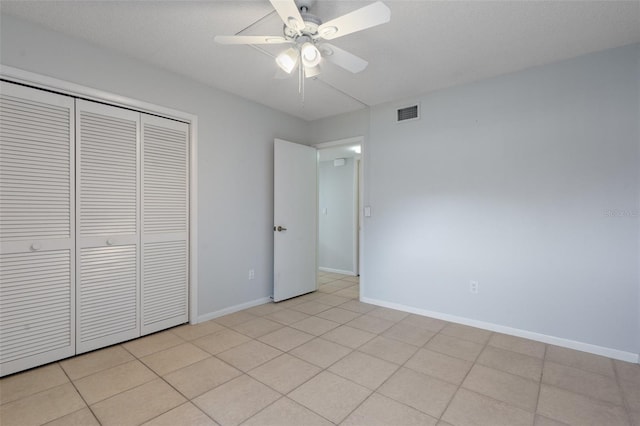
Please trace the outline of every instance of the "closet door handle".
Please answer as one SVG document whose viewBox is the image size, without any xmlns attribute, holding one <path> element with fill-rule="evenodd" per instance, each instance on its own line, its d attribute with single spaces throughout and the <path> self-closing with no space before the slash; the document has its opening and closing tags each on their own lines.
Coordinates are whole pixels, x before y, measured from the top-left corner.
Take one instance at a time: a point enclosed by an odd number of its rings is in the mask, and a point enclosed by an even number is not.
<svg viewBox="0 0 640 426">
<path fill-rule="evenodd" d="M 41 249 L 41 244 L 37 243 L 33 243 L 30 248 L 32 251 L 36 251 Z"/>
<path fill-rule="evenodd" d="M 114 241 L 111 239 L 107 239 L 106 242 L 107 245 L 110 246 L 114 244 Z"/>
</svg>

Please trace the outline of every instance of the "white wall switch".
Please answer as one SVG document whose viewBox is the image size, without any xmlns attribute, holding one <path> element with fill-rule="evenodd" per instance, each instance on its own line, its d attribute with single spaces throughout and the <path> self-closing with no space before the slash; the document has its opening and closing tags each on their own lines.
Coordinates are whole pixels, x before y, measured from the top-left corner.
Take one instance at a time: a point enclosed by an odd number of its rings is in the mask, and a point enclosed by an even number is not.
<svg viewBox="0 0 640 426">
<path fill-rule="evenodd" d="M 371 207 L 369 206 L 365 206 L 364 209 L 364 216 L 367 217 L 371 217 Z"/>
</svg>

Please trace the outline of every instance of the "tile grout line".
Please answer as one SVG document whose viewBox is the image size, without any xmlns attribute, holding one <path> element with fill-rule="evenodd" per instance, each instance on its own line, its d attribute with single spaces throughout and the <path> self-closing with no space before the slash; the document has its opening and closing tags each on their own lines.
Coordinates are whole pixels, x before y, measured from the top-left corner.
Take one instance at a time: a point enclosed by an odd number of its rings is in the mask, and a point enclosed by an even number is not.
<svg viewBox="0 0 640 426">
<path fill-rule="evenodd" d="M 478 353 L 474 358 L 474 360 L 470 360 L 459 356 L 450 354 L 437 349 L 438 348 L 428 347 L 427 349 L 426 345 L 438 335 L 441 333 L 436 333 L 426 344 L 421 347 L 423 349 L 434 352 L 439 354 L 448 356 L 462 361 L 471 362 L 475 365 L 479 357 L 483 350 L 484 350 L 485 346 L 483 346 Z M 464 340 L 465 342 L 478 343 L 469 341 L 470 340 L 458 339 L 460 340 Z M 451 336 L 445 335 L 441 336 L 456 338 Z M 484 367 L 491 368 L 486 366 Z"/>
<path fill-rule="evenodd" d="M 537 396 L 536 401 L 534 416 L 534 421 L 535 423 L 535 418 L 538 414 L 538 412 L 540 397 L 543 383 L 542 380 L 544 373 L 544 369 L 546 361 L 548 347 L 547 344 L 544 344 L 544 351 L 542 361 L 542 366 L 539 379 L 539 383 L 538 392 Z"/>
<path fill-rule="evenodd" d="M 401 364 L 396 364 L 389 361 L 384 360 L 374 355 L 366 354 L 382 360 L 397 365 L 397 368 L 366 398 L 351 411 L 342 421 L 343 422 L 370 398 L 373 394 L 377 394 L 394 402 L 404 406 L 435 419 L 438 420 L 440 419 L 422 411 L 403 402 L 387 396 L 381 393 L 378 393 L 378 390 L 388 382 L 400 369 L 405 368 L 410 370 L 419 374 L 424 374 L 425 376 L 434 377 L 432 376 L 418 372 L 404 365 L 421 349 L 434 337 L 439 333 L 435 332 L 433 336 L 431 336 L 423 346 L 417 346 L 416 351 Z M 375 336 L 381 337 L 407 344 L 411 346 L 415 346 L 390 337 L 386 337 L 381 335 L 387 330 L 385 330 Z M 407 316 L 402 319 L 396 322 L 397 325 L 409 316 Z M 358 348 L 363 346 L 369 342 L 375 339 L 375 337 L 370 340 L 362 345 L 361 344 Z M 444 382 L 449 383 L 449 382 L 443 380 Z M 433 330 L 426 330 L 431 332 Z M 423 330 L 423 328 L 417 327 Z M 354 349 L 354 353 L 355 351 L 358 349 Z M 441 379 L 435 378 L 441 380 Z"/>
<path fill-rule="evenodd" d="M 324 372 L 328 373 L 333 374 L 359 386 L 365 387 L 347 378 L 346 378 L 327 370 L 332 366 L 348 356 L 352 353 L 356 351 L 356 349 L 352 349 L 334 342 L 330 342 L 351 350 L 348 354 L 338 359 L 326 367 L 321 367 L 299 357 L 294 354 L 290 354 L 289 351 L 283 353 L 291 355 L 293 357 L 321 369 L 318 372 L 306 380 L 295 387 L 285 394 L 282 394 L 282 396 L 287 398 L 304 407 L 314 413 L 329 421 L 331 423 L 335 424 L 334 422 L 328 419 L 321 414 L 308 407 L 299 403 L 291 398 L 288 397 L 291 393 L 298 389 Z M 291 351 L 311 341 L 310 341 L 303 343 L 303 344 L 291 349 Z M 253 378 L 256 380 L 270 387 L 270 386 L 262 382 L 258 378 Z M 316 338 L 320 338 L 320 336 L 316 336 Z"/>
<path fill-rule="evenodd" d="M 343 421 L 356 410 L 362 405 L 375 393 L 376 393 L 397 403 L 404 406 L 423 414 L 435 419 L 439 420 L 446 410 L 451 401 L 455 395 L 457 393 L 458 389 L 454 392 L 451 399 L 443 411 L 440 417 L 436 418 L 430 414 L 409 405 L 403 402 L 387 396 L 381 393 L 377 392 L 386 382 L 402 368 L 404 368 L 416 373 L 435 379 L 459 388 L 462 385 L 457 385 L 446 380 L 433 376 L 429 374 L 419 372 L 408 367 L 406 365 L 420 349 L 429 350 L 424 347 L 434 338 L 435 338 L 446 325 L 445 325 L 439 331 L 435 331 L 430 329 L 422 328 L 424 327 L 412 326 L 425 331 L 427 331 L 435 333 L 427 341 L 424 345 L 416 347 L 417 349 L 408 359 L 398 366 L 395 371 L 376 388 L 366 399 L 347 415 Z M 386 330 L 376 336 L 389 339 L 406 344 L 412 346 L 416 346 L 391 337 L 381 336 Z M 402 319 L 398 321 L 396 321 L 394 325 L 400 324 L 407 316 Z M 442 354 L 454 358 L 459 359 L 461 358 L 454 357 L 448 354 Z M 385 360 L 374 355 L 369 355 L 378 359 Z M 483 347 L 484 348 L 488 344 L 488 340 Z M 443 334 L 444 336 L 451 337 L 456 337 L 454 336 L 450 336 Z M 365 343 L 357 348 L 359 348 L 365 345 Z M 470 341 L 465 339 L 459 339 L 461 340 Z M 479 357 L 479 353 L 475 358 Z M 410 323 L 405 325 L 411 325 Z M 468 360 L 463 360 L 468 362 Z M 469 371 L 472 369 L 470 367 Z M 348 380 L 350 379 L 344 378 Z M 353 350 L 356 351 L 357 349 Z"/>
<path fill-rule="evenodd" d="M 576 370 L 579 372 L 594 375 L 609 381 L 613 381 L 615 383 L 622 401 L 622 405 L 584 392 L 580 390 L 571 389 L 563 387 L 559 384 L 554 384 L 544 383 L 542 380 L 544 373 L 541 378 L 541 387 L 543 383 L 547 386 L 582 397 L 597 403 L 610 405 L 622 408 L 626 411 L 631 411 L 627 409 L 626 399 L 623 392 L 614 366 L 612 365 L 614 369 L 614 377 L 602 374 L 592 371 L 566 364 L 553 361 L 548 361 L 545 359 L 544 363 L 547 362 L 558 365 L 565 368 Z M 611 362 L 615 361 L 612 358 L 604 357 Z M 544 365 L 543 363 L 543 374 L 544 372 Z"/>
<path fill-rule="evenodd" d="M 0 378 L 0 384 L 4 380 L 11 377 L 30 372 L 45 367 L 56 365 L 61 369 L 67 378 L 68 382 L 61 383 L 26 395 L 20 398 L 2 403 L 1 402 L 0 407 L 17 402 L 30 397 L 44 393 L 58 387 L 65 385 L 69 382 L 71 382 L 71 380 L 66 373 L 62 367 L 59 361 L 52 361 L 52 362 L 39 366 L 33 367 L 24 371 L 16 372 Z M 0 391 L 2 390 L 0 385 Z"/>
<path fill-rule="evenodd" d="M 92 415 L 101 426 L 103 424 L 102 423 L 92 408 L 87 402 L 82 394 L 76 386 L 74 382 L 70 377 L 65 369 L 58 362 L 57 364 L 67 377 L 74 389 L 80 397 L 85 404 L 86 408 L 90 411 Z M 55 419 L 50 420 L 53 421 L 61 418 L 65 416 L 62 416 Z M 87 375 L 86 377 L 90 376 L 91 375 Z M 81 377 L 77 380 L 82 379 Z M 69 413 L 66 415 L 71 414 L 73 413 Z M 77 410 L 75 411 L 79 411 L 81 410 Z"/>
<path fill-rule="evenodd" d="M 355 348 L 348 347 L 335 342 L 328 340 L 322 339 L 346 348 L 350 350 L 350 352 L 335 361 L 323 369 L 314 376 L 290 391 L 287 395 L 299 388 L 323 372 L 326 372 L 334 375 L 363 388 L 371 392 L 363 401 L 358 404 L 339 421 L 341 422 L 335 423 L 327 418 L 332 424 L 339 424 L 343 422 L 355 411 L 362 405 L 392 376 L 401 368 L 401 365 L 397 366 L 393 373 L 390 374 L 384 382 L 379 385 L 376 389 L 372 390 L 352 380 L 351 379 L 335 373 L 329 370 L 332 366 L 343 360 L 343 359 L 356 352 L 359 352 L 373 357 L 382 361 L 389 362 L 380 358 L 358 351 L 358 349 L 365 345 L 376 338 L 376 337 L 380 337 L 380 334 L 370 333 L 375 335 L 375 336 Z M 326 419 L 325 417 L 306 406 L 304 407 Z M 354 320 L 363 316 L 367 313 L 357 316 Z M 329 330 L 322 335 L 329 333 L 332 330 Z M 316 337 L 319 338 L 323 335 Z M 356 299 L 350 299 L 353 300 L 358 300 Z M 346 325 L 346 323 L 341 325 Z M 304 360 L 302 361 L 309 362 Z M 398 364 L 392 363 L 396 365 Z"/>
<path fill-rule="evenodd" d="M 253 340 L 271 347 L 280 351 L 284 353 L 287 353 L 307 343 L 315 338 L 318 338 L 331 331 L 332 330 L 328 330 L 328 331 L 317 336 L 310 333 L 305 332 L 305 331 L 294 328 L 292 325 L 298 322 L 303 321 L 311 317 L 316 317 L 317 314 L 313 315 L 307 314 L 303 312 L 299 311 L 295 311 L 308 315 L 308 317 L 303 319 L 304 320 L 296 321 L 288 324 L 278 323 L 283 325 L 284 326 L 280 328 L 271 332 L 266 333 L 263 335 L 256 337 L 252 337 L 241 332 L 233 329 L 230 329 L 233 331 L 243 335 Z M 281 349 L 266 342 L 259 340 L 260 338 L 272 333 L 282 330 L 284 328 L 290 328 L 297 331 L 313 336 L 313 338 L 294 347 L 286 351 L 284 351 Z M 229 350 L 230 350 L 236 347 L 249 342 L 245 342 L 232 348 L 226 349 Z M 335 329 L 345 324 L 336 323 L 340 325 L 337 326 L 333 328 Z M 263 363 L 254 367 L 255 368 L 266 363 L 270 361 L 270 360 Z M 264 318 L 267 316 L 259 316 L 256 318 Z M 319 312 L 318 313 L 326 312 L 325 311 L 327 310 Z M 321 317 L 317 318 L 323 319 L 325 319 Z M 240 323 L 236 325 L 240 325 L 243 323 Z M 334 306 L 337 307 L 342 305 L 337 305 L 339 306 Z M 265 319 L 272 320 L 268 318 L 267 318 Z M 247 322 L 252 320 L 251 319 L 247 321 Z M 332 320 L 328 320 L 326 321 L 330 321 Z M 220 352 L 226 352 L 226 350 L 225 351 Z M 269 315 L 271 314 L 266 314 Z M 216 333 L 211 333 L 214 334 Z"/>
<path fill-rule="evenodd" d="M 281 396 L 271 403 L 259 410 L 255 413 L 240 422 L 239 425 L 240 426 L 244 424 L 267 409 L 275 404 L 279 401 L 286 397 L 285 395 L 281 394 L 279 395 Z"/>
<path fill-rule="evenodd" d="M 503 373 L 524 379 L 532 382 L 536 382 L 535 380 L 522 376 L 482 364 L 478 364 L 478 359 L 487 347 L 490 347 L 506 351 L 515 354 L 527 356 L 531 358 L 540 359 L 534 356 L 515 351 L 505 348 L 490 345 L 490 337 L 473 364 L 472 369 L 477 363 L 477 365 Z M 486 394 L 469 389 L 463 388 L 464 389 L 490 399 L 499 403 L 504 404 L 517 409 L 534 414 L 534 420 L 537 413 L 538 400 L 536 400 L 536 407 L 533 412 L 504 401 L 495 398 Z M 538 385 L 538 393 L 537 397 L 539 398 L 542 384 L 542 369 L 540 377 L 540 380 L 537 381 Z M 544 369 L 544 360 L 546 356 L 547 345 L 544 343 L 545 352 L 542 359 Z M 492 331 L 491 336 L 501 333 L 493 332 Z M 462 382 L 460 386 L 462 387 Z"/>
<path fill-rule="evenodd" d="M 327 369 L 350 354 L 355 351 L 355 350 L 343 345 L 330 341 L 326 339 L 322 339 L 322 340 L 342 347 L 351 351 L 330 364 L 329 366 L 325 367 L 320 366 L 297 355 L 292 353 L 286 352 L 288 354 L 300 360 L 322 369 L 323 371 Z M 314 340 L 313 339 L 297 347 L 292 349 L 292 351 Z M 319 336 L 315 338 L 322 338 Z"/>
<path fill-rule="evenodd" d="M 420 410 L 418 410 L 403 403 L 392 398 L 387 397 L 386 395 L 380 394 L 377 391 L 394 375 L 402 368 L 402 365 L 395 364 L 396 368 L 380 385 L 373 390 L 371 392 L 366 398 L 354 407 L 340 422 L 341 423 L 345 421 L 350 416 L 367 401 L 371 398 L 372 395 L 377 394 L 389 399 L 395 402 L 406 406 L 421 413 L 428 415 Z M 367 390 L 372 390 L 359 384 Z M 345 379 L 351 381 L 350 379 L 343 377 Z M 343 376 L 337 375 L 341 377 Z M 429 416 L 433 418 L 433 416 Z"/>
<path fill-rule="evenodd" d="M 631 412 L 631 407 L 628 402 L 626 395 L 622 387 L 622 381 L 619 374 L 615 361 L 611 360 L 612 366 L 614 373 L 614 375 L 623 404 L 627 417 L 628 422 L 629 420 L 629 425 L 633 425 L 633 420 Z"/>
<path fill-rule="evenodd" d="M 252 371 L 272 361 L 274 358 L 256 366 L 247 372 L 243 372 L 243 374 L 267 387 L 281 395 L 280 397 L 241 422 L 240 424 L 244 424 L 249 420 L 284 398 L 286 398 L 333 424 L 335 423 L 321 414 L 306 406 L 294 400 L 287 395 L 289 395 L 302 386 L 312 380 L 319 375 L 324 372 L 336 374 L 328 371 L 330 367 L 355 351 L 355 350 L 339 344 L 332 342 L 333 343 L 351 350 L 352 351 L 335 361 L 327 367 L 320 367 L 291 353 L 290 352 L 301 346 L 302 346 L 317 338 L 321 338 L 321 336 L 331 331 L 331 329 L 318 336 L 314 335 L 314 338 L 294 347 L 287 351 L 283 351 L 277 347 L 276 349 L 284 352 L 276 357 L 276 358 L 286 354 L 320 369 L 317 373 L 313 375 L 284 394 L 257 378 L 249 374 Z M 299 321 L 294 322 L 285 326 L 296 330 L 304 332 L 303 330 L 298 330 L 291 326 L 291 325 L 312 317 L 323 319 L 322 317 L 317 317 L 317 314 L 313 315 L 306 314 L 310 316 L 309 317 Z M 336 375 L 359 386 L 361 385 L 339 375 Z M 269 343 L 259 341 L 258 338 L 251 338 L 272 347 Z M 322 311 L 317 313 L 319 314 L 326 311 Z M 339 326 L 344 324 L 339 324 Z"/>
<path fill-rule="evenodd" d="M 240 424 L 243 424 L 260 413 L 284 398 L 286 398 L 301 406 L 319 416 L 325 419 L 331 423 L 334 423 L 319 413 L 304 405 L 299 403 L 287 396 L 326 370 L 321 370 L 302 383 L 298 385 L 285 394 L 273 388 L 269 385 L 252 376 L 247 373 L 243 373 L 250 378 L 257 381 L 263 385 L 276 392 L 280 395 L 280 397 L 260 410 L 241 422 Z"/>
<path fill-rule="evenodd" d="M 486 366 L 477 363 L 477 360 L 485 349 L 490 346 L 495 348 L 522 355 L 521 353 L 501 348 L 495 347 L 489 344 L 491 336 L 495 335 L 495 332 L 491 332 L 490 337 L 483 346 L 483 348 L 477 356 L 475 361 L 473 361 L 471 367 L 459 385 L 453 383 L 443 379 L 430 375 L 430 374 L 418 372 L 429 377 L 435 378 L 444 382 L 459 387 L 454 393 L 454 397 L 461 388 L 467 391 L 481 396 L 487 398 L 500 404 L 504 404 L 510 407 L 526 412 L 534 414 L 535 418 L 535 413 L 501 400 L 495 398 L 480 392 L 461 387 L 462 386 L 467 376 L 476 364 L 502 373 L 508 374 L 534 382 L 534 380 L 530 379 L 501 370 Z M 444 355 L 461 360 L 471 362 L 448 354 L 442 354 Z M 443 415 L 453 399 L 453 396 L 447 405 L 447 408 L 443 411 Z M 470 340 L 458 338 L 458 339 L 470 342 L 475 342 Z M 445 334 L 442 335 L 450 337 L 456 337 Z M 409 367 L 405 367 L 413 371 L 417 371 Z M 420 349 L 431 350 L 424 347 Z M 440 418 L 439 420 L 445 421 Z M 440 332 L 435 334 L 441 334 Z"/>
<path fill-rule="evenodd" d="M 476 362 L 480 355 L 486 348 L 489 344 L 490 339 L 495 333 L 491 332 L 485 342 L 482 349 L 478 354 L 473 362 L 471 366 L 463 378 L 457 386 L 457 388 L 448 402 L 442 412 L 438 418 L 439 421 L 446 421 L 442 419 L 450 407 L 452 401 L 453 401 L 460 390 L 464 382 L 476 364 Z M 441 333 L 446 336 L 447 334 L 441 332 L 446 328 L 446 324 L 436 335 L 441 334 Z M 454 335 L 449 337 L 455 337 Z M 464 338 L 460 340 L 465 340 Z"/>
<path fill-rule="evenodd" d="M 128 352 L 137 360 L 156 375 L 160 379 L 170 387 L 175 390 L 178 394 L 184 397 L 187 401 L 180 404 L 175 407 L 173 407 L 168 410 L 158 414 L 158 415 L 148 419 L 143 423 L 146 423 L 171 411 L 176 408 L 180 407 L 186 403 L 190 403 L 193 405 L 204 414 L 208 417 L 215 422 L 215 420 L 210 417 L 207 413 L 203 411 L 197 406 L 192 402 L 192 400 L 185 395 L 176 388 L 170 383 L 161 375 L 154 370 L 148 365 L 135 355 L 125 348 L 123 347 Z M 143 385 L 150 382 L 146 382 L 142 384 L 130 389 L 134 389 Z M 185 368 L 191 365 L 196 364 L 194 363 L 188 365 L 180 368 Z M 162 350 L 154 352 L 155 353 L 162 352 Z M 174 346 L 166 349 L 171 349 L 176 346 Z M 187 341 L 185 342 L 189 343 L 192 341 Z M 166 373 L 169 374 L 174 371 Z M 214 356 L 211 353 L 210 356 Z M 173 371 L 181 370 L 179 369 Z M 119 393 L 126 392 L 124 391 Z M 193 345 L 196 346 L 198 345 Z M 150 355 L 152 354 L 147 354 Z M 195 361 L 198 362 L 200 361 Z"/>
<path fill-rule="evenodd" d="M 350 352 L 346 354 L 324 368 L 316 365 L 295 355 L 296 354 L 290 354 L 289 352 L 309 342 L 309 341 L 306 342 L 289 350 L 290 351 L 284 352 L 300 360 L 320 368 L 322 369 L 320 371 L 297 386 L 289 391 L 288 393 L 282 396 L 291 399 L 288 396 L 297 389 L 301 387 L 305 384 L 312 380 L 319 375 L 324 372 L 335 375 L 345 380 L 363 388 L 372 392 L 359 404 L 343 418 L 340 422 L 344 421 L 354 411 L 374 394 L 376 390 L 372 390 L 346 377 L 344 377 L 329 370 L 331 367 L 355 352 L 359 352 L 358 349 L 366 344 L 375 338 L 375 336 L 355 348 L 351 348 L 329 340 L 323 339 L 327 341 L 350 350 Z M 301 404 L 294 400 L 291 400 L 298 404 L 299 404 L 305 408 L 325 419 L 329 421 L 331 424 L 337 424 L 328 419 L 321 414 L 306 406 Z M 324 335 L 330 332 L 332 330 L 329 330 L 318 336 L 313 337 L 315 338 L 320 338 Z M 311 317 L 316 317 L 322 319 L 322 317 L 317 317 L 317 315 L 326 311 L 321 311 L 314 315 L 311 315 Z M 391 377 L 400 367 L 399 365 L 389 377 Z M 353 319 L 355 319 L 365 315 L 358 312 L 354 312 L 361 314 L 357 317 Z M 342 304 L 347 303 L 352 300 L 358 300 L 354 298 L 347 301 Z M 375 335 L 377 338 L 380 334 L 370 333 Z M 341 306 L 343 304 L 334 306 L 334 308 Z M 388 362 L 377 357 L 374 357 L 383 361 Z M 274 404 L 278 401 L 273 401 L 275 402 L 269 405 L 269 406 Z M 346 324 L 339 324 L 340 327 Z M 259 411 L 262 411 L 268 407 L 266 407 Z M 376 388 L 377 390 L 382 384 Z M 260 380 L 256 379 L 261 383 L 262 383 Z M 263 383 L 265 385 L 268 386 L 267 384 Z M 254 368 L 258 368 L 258 366 Z M 245 422 L 249 420 L 247 419 Z M 258 413 L 254 414 L 257 415 Z M 303 321 L 305 320 L 300 320 Z M 293 324 L 296 322 L 292 323 Z M 369 354 L 364 354 L 367 355 Z M 373 355 L 368 355 L 371 356 Z M 396 363 L 391 363 L 394 364 Z M 260 364 L 263 365 L 265 364 Z"/>
<path fill-rule="evenodd" d="M 618 383 L 618 379 L 616 375 L 614 369 L 614 374 L 612 378 L 612 376 L 593 371 L 555 361 L 547 360 L 546 362 L 557 365 L 561 366 L 561 367 L 579 371 L 579 372 L 597 376 L 603 379 L 614 382 Z M 613 359 L 607 358 L 606 359 L 613 361 Z M 571 391 L 575 393 L 580 393 L 575 391 Z M 582 394 L 581 395 L 587 396 L 589 395 Z M 594 398 L 597 399 L 599 398 Z"/>
<path fill-rule="evenodd" d="M 233 330 L 250 338 L 251 339 L 269 346 L 282 352 L 287 353 L 303 345 L 316 338 L 318 338 L 340 327 L 341 326 L 345 326 L 345 324 L 338 323 L 337 322 L 338 326 L 321 334 L 322 335 L 316 335 L 292 327 L 293 324 L 306 320 L 309 318 L 314 317 L 328 321 L 332 320 L 327 320 L 321 317 L 317 317 L 317 315 L 328 310 L 338 307 L 350 301 L 356 299 L 351 299 L 339 305 L 332 306 L 328 309 L 319 312 L 315 314 L 310 314 L 300 311 L 295 311 L 305 314 L 309 316 L 299 321 L 295 321 L 289 324 L 285 324 L 279 329 L 272 332 L 266 333 L 264 335 L 254 338 L 250 336 L 246 335 L 239 331 Z M 277 332 L 284 328 L 290 328 L 297 331 L 313 336 L 313 338 L 306 341 L 286 351 L 279 348 L 261 340 L 260 341 L 260 337 L 263 337 L 269 334 Z M 264 363 L 269 362 L 268 360 Z M 261 316 L 257 318 L 262 318 Z M 263 365 L 263 363 L 259 365 Z M 331 321 L 334 322 L 336 321 Z M 238 324 L 239 325 L 242 323 Z M 244 342 L 247 343 L 249 342 Z M 337 342 L 332 342 L 335 343 Z M 340 345 L 343 346 L 345 345 Z"/>
</svg>

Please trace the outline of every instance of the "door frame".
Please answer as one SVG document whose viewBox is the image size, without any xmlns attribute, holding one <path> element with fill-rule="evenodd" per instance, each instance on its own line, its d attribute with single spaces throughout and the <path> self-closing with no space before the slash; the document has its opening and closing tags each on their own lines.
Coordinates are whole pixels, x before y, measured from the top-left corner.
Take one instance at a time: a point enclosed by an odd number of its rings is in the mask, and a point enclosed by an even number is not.
<svg viewBox="0 0 640 426">
<path fill-rule="evenodd" d="M 355 164 L 357 176 L 354 173 L 354 181 L 357 177 L 357 195 L 354 199 L 355 212 L 354 219 L 356 225 L 354 231 L 354 238 L 353 257 L 355 273 L 360 276 L 360 295 L 362 295 L 363 282 L 362 271 L 362 267 L 364 260 L 364 243 L 363 245 L 364 233 L 363 210 L 362 206 L 364 198 L 364 178 L 365 155 L 364 136 L 356 136 L 348 138 L 321 143 L 313 145 L 318 151 L 339 146 L 359 144 L 361 148 L 359 162 L 359 166 Z M 319 226 L 318 229 L 318 246 L 317 251 L 319 254 Z"/>
<path fill-rule="evenodd" d="M 0 64 L 0 79 L 41 89 L 61 94 L 98 102 L 160 116 L 188 123 L 190 127 L 189 144 L 189 259 L 189 322 L 193 324 L 198 322 L 197 306 L 198 276 L 198 246 L 197 242 L 198 219 L 197 215 L 198 187 L 197 176 L 198 116 L 196 115 L 97 89 L 50 77 L 13 67 Z"/>
</svg>

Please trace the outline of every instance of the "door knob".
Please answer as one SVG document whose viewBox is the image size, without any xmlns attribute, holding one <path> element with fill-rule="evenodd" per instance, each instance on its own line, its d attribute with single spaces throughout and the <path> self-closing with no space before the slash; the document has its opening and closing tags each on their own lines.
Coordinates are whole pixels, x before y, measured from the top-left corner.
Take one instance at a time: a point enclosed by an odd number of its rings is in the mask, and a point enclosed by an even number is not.
<svg viewBox="0 0 640 426">
<path fill-rule="evenodd" d="M 286 231 L 288 229 L 286 228 L 281 226 L 277 226 L 277 228 L 276 228 L 278 232 Z"/>
<path fill-rule="evenodd" d="M 32 251 L 36 251 L 41 249 L 41 245 L 38 243 L 33 243 L 30 248 L 31 248 Z"/>
<path fill-rule="evenodd" d="M 107 239 L 106 242 L 106 244 L 110 246 L 114 244 L 114 241 L 111 239 Z"/>
</svg>

